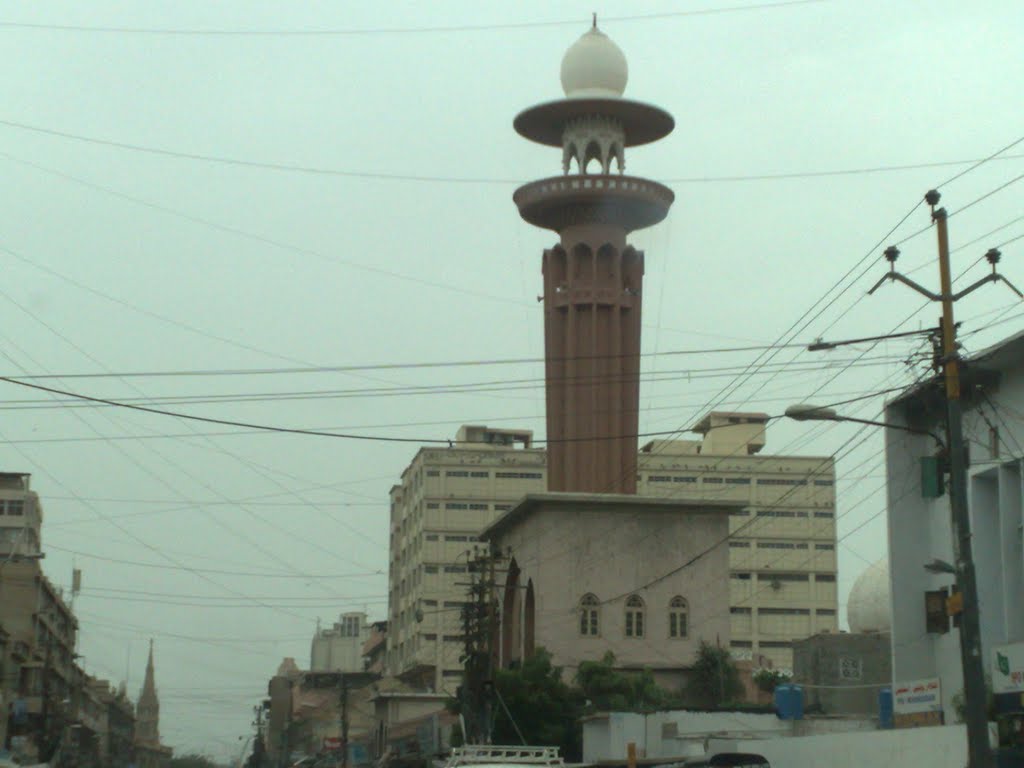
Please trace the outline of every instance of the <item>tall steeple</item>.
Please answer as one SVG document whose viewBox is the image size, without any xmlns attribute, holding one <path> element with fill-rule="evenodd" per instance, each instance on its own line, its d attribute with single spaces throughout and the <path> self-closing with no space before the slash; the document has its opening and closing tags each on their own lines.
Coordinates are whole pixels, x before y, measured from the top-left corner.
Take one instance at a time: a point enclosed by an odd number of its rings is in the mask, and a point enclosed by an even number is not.
<svg viewBox="0 0 1024 768">
<path fill-rule="evenodd" d="M 159 703 L 155 683 L 155 676 L 153 654 L 153 642 L 151 638 L 144 683 L 140 693 L 136 709 L 136 741 L 145 744 L 159 744 Z"/>
</svg>

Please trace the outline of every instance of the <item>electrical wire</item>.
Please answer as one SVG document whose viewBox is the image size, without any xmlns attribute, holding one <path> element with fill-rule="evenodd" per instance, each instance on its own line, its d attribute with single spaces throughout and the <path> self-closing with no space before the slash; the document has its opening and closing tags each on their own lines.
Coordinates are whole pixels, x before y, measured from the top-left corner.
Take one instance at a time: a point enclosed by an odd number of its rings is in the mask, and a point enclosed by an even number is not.
<svg viewBox="0 0 1024 768">
<path fill-rule="evenodd" d="M 497 23 L 401 27 L 344 28 L 281 28 L 265 29 L 243 28 L 184 28 L 76 25 L 10 21 L 0 21 L 0 28 L 43 31 L 112 34 L 184 36 L 247 36 L 260 37 L 375 36 L 479 32 L 530 29 L 581 25 L 582 19 L 570 19 Z M 778 9 L 823 3 L 828 0 L 779 0 L 768 2 L 641 14 L 602 16 L 601 22 L 637 22 L 719 15 Z"/>
</svg>

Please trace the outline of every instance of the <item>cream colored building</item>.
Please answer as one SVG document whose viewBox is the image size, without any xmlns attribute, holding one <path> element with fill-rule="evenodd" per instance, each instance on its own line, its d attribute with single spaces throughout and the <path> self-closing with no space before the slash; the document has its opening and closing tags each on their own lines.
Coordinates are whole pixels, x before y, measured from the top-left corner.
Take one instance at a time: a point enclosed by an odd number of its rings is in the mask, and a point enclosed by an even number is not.
<svg viewBox="0 0 1024 768">
<path fill-rule="evenodd" d="M 402 483 L 391 489 L 388 648 L 385 667 L 392 676 L 432 666 L 434 690 L 453 692 L 461 679 L 461 607 L 466 600 L 467 560 L 481 530 L 527 494 L 545 489 L 545 452 L 532 447 L 532 431 L 505 430 L 476 426 L 462 426 L 451 448 L 421 448 L 402 475 Z"/>
<path fill-rule="evenodd" d="M 709 583 L 701 588 L 715 594 L 730 620 L 730 644 L 736 656 L 762 653 L 783 669 L 792 666 L 791 642 L 818 632 L 837 630 L 834 469 L 831 458 L 764 455 L 766 415 L 712 412 L 694 428 L 702 439 L 653 442 L 640 451 L 638 493 L 684 501 L 718 500 L 748 505 L 730 514 L 729 584 Z M 388 652 L 386 662 L 389 675 L 432 668 L 435 690 L 453 691 L 461 676 L 461 606 L 466 601 L 467 559 L 481 531 L 528 494 L 546 491 L 545 452 L 532 446 L 532 432 L 464 425 L 450 448 L 421 448 L 391 491 Z M 666 571 L 679 563 L 668 556 L 662 565 Z"/>
<path fill-rule="evenodd" d="M 366 612 L 347 612 L 339 616 L 339 620 L 330 628 L 320 628 L 319 623 L 311 645 L 310 672 L 327 672 L 331 671 L 352 672 L 364 671 L 363 646 L 370 637 L 373 626 L 368 622 Z"/>
<path fill-rule="evenodd" d="M 505 558 L 498 587 L 501 615 L 498 654 L 502 667 L 518 663 L 540 646 L 551 652 L 553 664 L 564 669 L 569 680 L 582 661 L 599 661 L 610 650 L 620 669 L 650 669 L 658 683 L 673 691 L 684 684 L 701 642 L 727 645 L 731 617 L 709 585 L 728 581 L 728 549 L 719 545 L 727 536 L 732 502 L 683 500 L 630 495 L 571 493 L 531 493 L 480 533 Z"/>
</svg>

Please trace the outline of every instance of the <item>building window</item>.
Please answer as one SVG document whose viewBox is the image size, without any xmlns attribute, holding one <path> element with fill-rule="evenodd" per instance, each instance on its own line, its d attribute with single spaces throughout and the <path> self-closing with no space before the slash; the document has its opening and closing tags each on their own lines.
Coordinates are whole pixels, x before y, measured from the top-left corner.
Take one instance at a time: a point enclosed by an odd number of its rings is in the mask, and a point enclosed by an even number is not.
<svg viewBox="0 0 1024 768">
<path fill-rule="evenodd" d="M 24 505 L 23 500 L 6 500 L 6 515 L 19 516 L 23 515 Z M 2 507 L 3 503 L 0 503 L 0 507 Z"/>
<path fill-rule="evenodd" d="M 425 535 L 426 540 L 429 541 L 438 541 L 439 539 L 439 534 L 435 533 L 430 533 Z"/>
<path fill-rule="evenodd" d="M 480 503 L 470 503 L 468 507 L 472 510 L 488 510 L 488 504 Z"/>
<path fill-rule="evenodd" d="M 749 508 L 743 508 L 739 509 L 735 509 L 731 510 L 729 514 L 732 516 L 749 516 L 750 512 Z"/>
<path fill-rule="evenodd" d="M 587 594 L 580 600 L 579 613 L 579 629 L 581 635 L 595 637 L 599 635 L 599 617 L 600 603 L 594 594 Z"/>
<path fill-rule="evenodd" d="M 489 472 L 485 471 L 470 471 L 470 477 L 475 478 L 489 478 Z"/>
<path fill-rule="evenodd" d="M 729 548 L 750 548 L 750 541 L 729 541 Z"/>
<path fill-rule="evenodd" d="M 466 542 L 468 537 L 465 535 L 445 535 L 445 541 L 452 542 Z"/>
<path fill-rule="evenodd" d="M 694 476 L 677 476 L 673 478 L 673 482 L 680 483 L 696 483 L 698 479 Z"/>
<path fill-rule="evenodd" d="M 820 544 L 815 544 L 815 550 L 822 551 L 834 551 L 834 544 L 822 544 L 818 543 Z"/>
<path fill-rule="evenodd" d="M 425 565 L 424 570 L 426 574 L 438 574 L 438 565 Z"/>
<path fill-rule="evenodd" d="M 469 477 L 469 472 L 465 470 L 449 470 L 445 472 L 445 477 Z"/>
<path fill-rule="evenodd" d="M 814 518 L 831 518 L 834 516 L 834 512 L 831 510 L 823 510 L 819 511 L 814 511 Z"/>
<path fill-rule="evenodd" d="M 814 483 L 815 486 L 830 487 L 834 485 L 834 481 L 830 480 L 815 480 Z"/>
<path fill-rule="evenodd" d="M 734 478 L 726 478 L 726 484 L 746 485 L 750 485 L 752 480 L 748 477 L 736 477 Z"/>
<path fill-rule="evenodd" d="M 495 477 L 499 479 L 541 479 L 542 477 L 541 473 L 523 472 L 496 472 Z"/>
<path fill-rule="evenodd" d="M 816 574 L 815 581 L 819 583 L 833 583 L 837 580 L 834 574 Z"/>
<path fill-rule="evenodd" d="M 440 471 L 438 470 L 427 470 L 426 475 L 429 477 L 439 477 L 440 475 Z"/>
<path fill-rule="evenodd" d="M 720 477 L 703 477 L 703 484 L 721 484 L 725 481 Z"/>
<path fill-rule="evenodd" d="M 653 483 L 668 482 L 672 482 L 672 477 L 669 475 L 648 475 L 648 482 Z"/>
<path fill-rule="evenodd" d="M 468 504 L 456 502 L 446 503 L 445 509 L 450 510 L 463 510 L 468 509 Z"/>
<path fill-rule="evenodd" d="M 642 599 L 638 595 L 633 595 L 626 599 L 625 610 L 625 633 L 626 637 L 642 638 L 644 635 L 644 604 Z"/>
<path fill-rule="evenodd" d="M 426 505 L 427 509 L 439 509 L 439 503 L 435 502 L 428 502 Z"/>
<path fill-rule="evenodd" d="M 669 635 L 673 638 L 686 638 L 688 631 L 688 608 L 686 600 L 680 596 L 676 596 L 670 601 L 669 610 Z"/>
</svg>

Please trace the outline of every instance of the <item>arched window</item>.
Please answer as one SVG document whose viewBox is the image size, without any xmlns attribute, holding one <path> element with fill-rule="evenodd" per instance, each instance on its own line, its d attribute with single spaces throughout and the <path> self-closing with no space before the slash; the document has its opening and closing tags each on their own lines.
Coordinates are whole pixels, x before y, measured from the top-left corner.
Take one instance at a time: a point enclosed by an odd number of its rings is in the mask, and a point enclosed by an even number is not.
<svg viewBox="0 0 1024 768">
<path fill-rule="evenodd" d="M 599 615 L 600 603 L 596 596 L 592 594 L 587 594 L 580 600 L 579 609 L 579 630 L 581 635 L 586 636 L 598 636 L 599 632 Z"/>
<path fill-rule="evenodd" d="M 638 595 L 633 595 L 626 599 L 625 618 L 625 635 L 628 637 L 634 637 L 639 638 L 644 636 L 645 627 L 644 616 L 644 602 Z"/>
<path fill-rule="evenodd" d="M 688 606 L 686 600 L 680 596 L 676 596 L 670 601 L 669 610 L 669 634 L 671 638 L 686 638 L 688 631 Z"/>
</svg>

